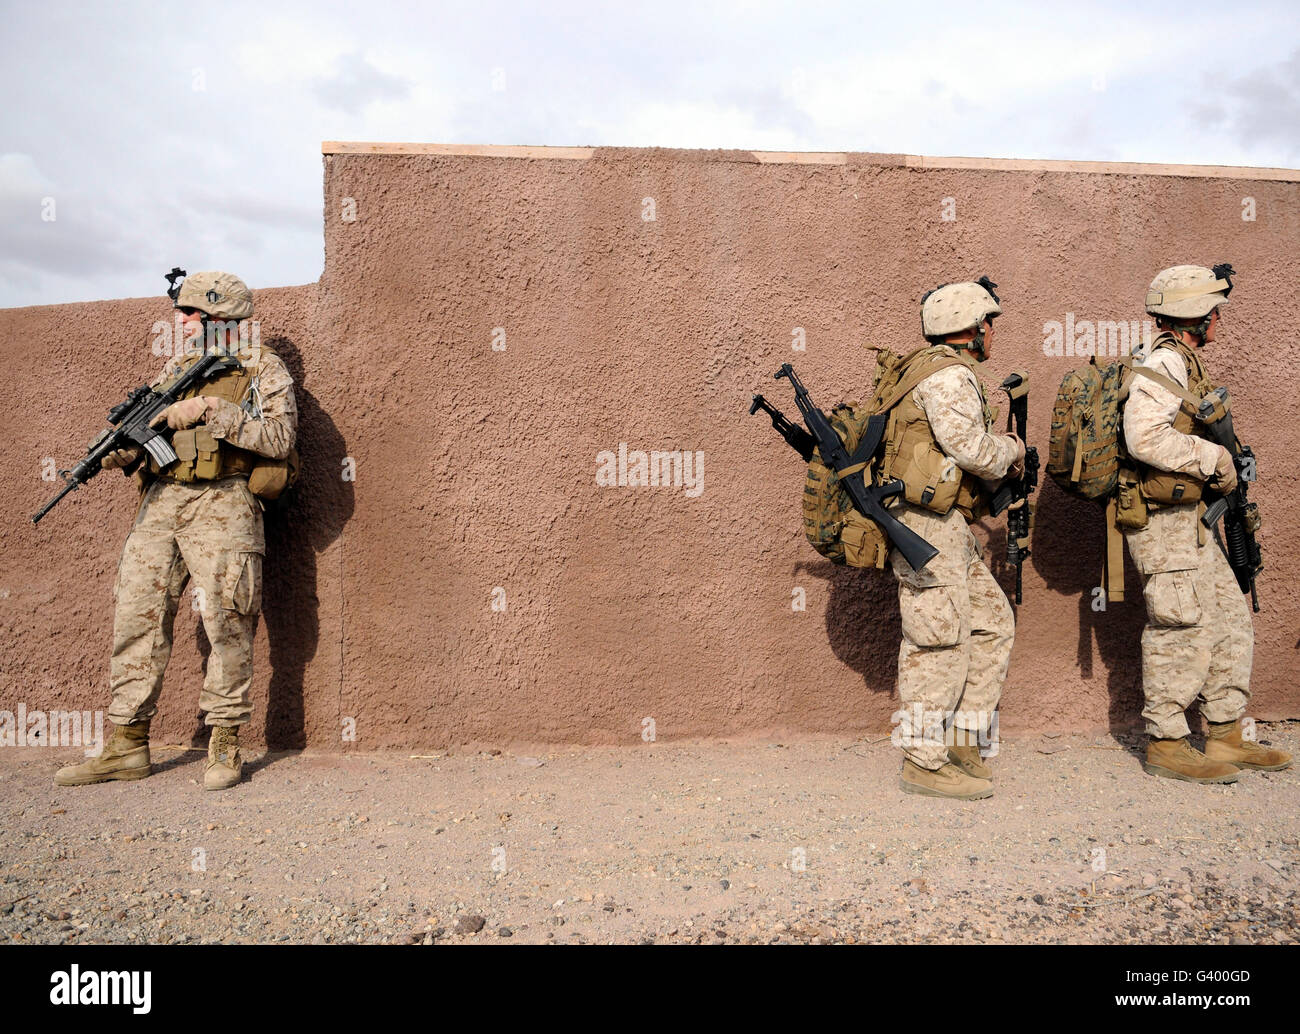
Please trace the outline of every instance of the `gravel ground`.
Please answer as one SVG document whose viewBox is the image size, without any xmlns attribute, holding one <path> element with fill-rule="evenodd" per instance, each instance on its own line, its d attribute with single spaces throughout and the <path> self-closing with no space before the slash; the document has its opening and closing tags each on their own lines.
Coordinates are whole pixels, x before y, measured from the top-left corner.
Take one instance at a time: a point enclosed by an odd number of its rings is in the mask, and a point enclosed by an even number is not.
<svg viewBox="0 0 1300 1034">
<path fill-rule="evenodd" d="M 993 799 L 963 804 L 904 795 L 897 788 L 899 756 L 887 741 L 816 740 L 645 744 L 635 748 L 568 749 L 529 757 L 499 752 L 429 756 L 273 754 L 252 758 L 241 786 L 220 794 L 201 790 L 203 753 L 178 747 L 154 747 L 155 775 L 144 781 L 58 789 L 53 770 L 82 756 L 76 749 L 0 749 L 0 797 L 6 818 L 0 844 L 0 941 L 33 943 L 384 942 L 431 944 L 470 942 L 1296 943 L 1300 936 L 1300 772 L 1244 773 L 1236 786 L 1207 787 L 1148 777 L 1139 768 L 1140 735 L 1119 737 L 1026 736 L 1001 743 Z M 1260 727 L 1262 740 L 1300 751 L 1300 722 Z"/>
</svg>

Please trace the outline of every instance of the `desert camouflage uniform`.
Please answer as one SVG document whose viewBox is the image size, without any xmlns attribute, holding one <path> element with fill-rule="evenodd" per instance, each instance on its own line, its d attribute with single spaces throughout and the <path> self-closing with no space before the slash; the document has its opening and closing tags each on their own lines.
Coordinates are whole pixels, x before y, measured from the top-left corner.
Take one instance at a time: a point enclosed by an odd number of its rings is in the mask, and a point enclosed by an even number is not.
<svg viewBox="0 0 1300 1034">
<path fill-rule="evenodd" d="M 110 681 L 112 703 L 107 716 L 118 726 L 148 719 L 154 715 L 172 645 L 173 623 L 180 597 L 189 579 L 194 581 L 194 607 L 199 610 L 211 649 L 199 705 L 209 726 L 235 726 L 245 723 L 251 715 L 252 646 L 261 599 L 262 561 L 265 551 L 261 506 L 248 487 L 246 475 L 184 484 L 157 478 L 147 489 L 121 557 L 114 593 L 116 602 Z M 257 380 L 261 408 L 260 418 L 233 403 L 221 399 L 205 423 L 212 436 L 274 460 L 287 457 L 296 435 L 297 413 L 291 376 L 279 357 L 264 348 L 241 358 Z M 171 361 L 155 383 L 160 383 L 175 373 L 176 360 Z"/>
<path fill-rule="evenodd" d="M 902 502 L 892 509 L 900 521 L 930 542 L 940 552 L 919 572 L 914 572 L 896 549 L 890 557 L 898 583 L 903 638 L 899 650 L 900 744 L 906 756 L 923 769 L 937 770 L 950 760 L 940 723 L 955 712 L 952 724 L 977 736 L 984 734 L 999 701 L 1014 638 L 1014 619 L 1009 601 L 984 562 L 981 551 L 963 515 L 955 508 L 944 515 Z M 973 372 L 965 365 L 948 367 L 919 382 L 912 397 L 924 411 L 939 447 L 962 469 L 984 480 L 1001 479 L 1016 460 L 1017 445 L 1008 437 L 991 433 L 983 399 Z"/>
<path fill-rule="evenodd" d="M 1200 697 L 1203 716 L 1212 723 L 1233 722 L 1244 714 L 1248 699 L 1253 650 L 1253 628 L 1248 606 L 1223 553 L 1210 533 L 1201 531 L 1198 503 L 1155 508 L 1145 529 L 1125 531 L 1128 549 L 1143 580 L 1148 622 L 1142 637 L 1144 710 L 1148 733 L 1154 738 L 1177 739 L 1190 734 L 1184 710 Z M 1160 470 L 1189 474 L 1208 480 L 1222 451 L 1212 442 L 1175 431 L 1172 425 L 1181 401 L 1171 392 L 1146 378 L 1134 377 L 1124 413 L 1124 440 L 1133 459 Z M 1188 371 L 1182 357 L 1170 348 L 1157 348 L 1141 364 L 1187 387 Z"/>
</svg>

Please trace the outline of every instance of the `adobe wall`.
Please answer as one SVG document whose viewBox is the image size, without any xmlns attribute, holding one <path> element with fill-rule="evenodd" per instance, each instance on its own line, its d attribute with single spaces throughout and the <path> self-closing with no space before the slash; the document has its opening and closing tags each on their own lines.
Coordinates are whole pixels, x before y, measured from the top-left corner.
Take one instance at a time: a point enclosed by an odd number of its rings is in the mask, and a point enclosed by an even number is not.
<svg viewBox="0 0 1300 1034">
<path fill-rule="evenodd" d="M 1297 174 L 1281 170 L 1179 170 L 1058 163 L 968 162 L 856 154 L 799 156 L 649 150 L 392 148 L 327 144 L 325 162 L 326 267 L 319 285 L 257 292 L 263 335 L 287 338 L 302 390 L 305 479 L 294 509 L 274 522 L 258 660 L 256 733 L 277 744 L 339 749 L 342 719 L 356 719 L 357 749 L 485 744 L 639 742 L 645 717 L 662 737 L 888 730 L 899 634 L 892 577 L 824 563 L 801 538 L 801 461 L 747 405 L 755 389 L 792 414 L 790 391 L 771 374 L 791 360 L 822 407 L 869 392 L 871 343 L 906 351 L 919 343 L 917 298 L 939 282 L 987 273 L 998 282 L 1005 310 L 984 379 L 993 389 L 1013 367 L 1031 372 L 1031 439 L 1045 452 L 1051 396 L 1064 371 L 1086 359 L 1044 354 L 1044 326 L 1144 319 L 1140 303 L 1153 271 L 1179 261 L 1232 262 L 1241 274 L 1208 365 L 1232 389 L 1240 433 L 1258 452 L 1267 568 L 1260 581 L 1253 715 L 1300 717 L 1300 694 L 1291 675 L 1300 646 L 1295 471 L 1300 374 L 1288 327 L 1300 326 Z M 121 391 L 154 371 L 146 332 L 167 304 L 165 298 L 0 311 L 9 378 L 0 426 L 7 485 L 1 529 L 0 698 L 40 706 L 102 706 L 114 567 L 132 510 L 126 487 L 103 475 L 33 529 L 29 516 L 53 487 L 38 478 L 44 455 L 68 465 Z M 1044 485 L 1002 716 L 1003 729 L 1128 726 L 1139 711 L 1141 592 L 1130 569 L 1129 603 L 1092 611 L 1103 546 L 1100 513 Z M 703 489 L 598 485 L 599 456 L 625 448 L 703 454 Z M 169 734 L 193 729 L 200 657 L 183 608 L 163 705 Z M 976 527 L 1002 580 L 1003 523 Z M 1244 197 L 1254 198 L 1255 221 L 1242 221 Z"/>
</svg>

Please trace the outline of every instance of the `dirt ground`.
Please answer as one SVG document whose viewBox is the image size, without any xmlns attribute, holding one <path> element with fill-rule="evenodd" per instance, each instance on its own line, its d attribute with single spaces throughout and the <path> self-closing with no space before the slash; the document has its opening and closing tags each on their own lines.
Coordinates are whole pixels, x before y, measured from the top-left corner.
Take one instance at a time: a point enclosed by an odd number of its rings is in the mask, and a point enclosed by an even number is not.
<svg viewBox="0 0 1300 1034">
<path fill-rule="evenodd" d="M 627 748 L 568 749 L 528 757 L 499 752 L 432 756 L 275 754 L 252 758 L 240 787 L 220 794 L 201 790 L 202 752 L 156 745 L 154 776 L 140 782 L 58 789 L 50 779 L 57 766 L 80 759 L 78 749 L 12 748 L 0 751 L 0 940 L 11 943 L 384 942 L 435 944 L 466 942 L 909 942 L 1296 943 L 1300 938 L 1300 771 L 1244 773 L 1236 786 L 1206 787 L 1145 776 L 1137 736 L 1025 736 L 1002 741 L 992 799 L 964 804 L 904 795 L 897 789 L 899 754 L 886 739 L 663 743 Z M 1261 726 L 1260 739 L 1300 751 L 1300 724 Z"/>
</svg>

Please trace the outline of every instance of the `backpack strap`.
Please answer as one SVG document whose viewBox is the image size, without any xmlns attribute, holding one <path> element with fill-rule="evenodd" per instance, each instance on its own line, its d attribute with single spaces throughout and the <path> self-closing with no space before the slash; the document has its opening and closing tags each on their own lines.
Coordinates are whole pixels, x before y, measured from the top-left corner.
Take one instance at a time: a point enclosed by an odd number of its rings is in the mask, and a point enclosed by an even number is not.
<svg viewBox="0 0 1300 1034">
<path fill-rule="evenodd" d="M 1131 374 L 1144 377 L 1163 387 L 1179 398 L 1189 409 L 1189 415 L 1196 417 L 1201 400 L 1171 378 L 1144 367 L 1133 364 L 1131 357 L 1122 360 Z M 1167 347 L 1172 351 L 1179 352 L 1173 346 L 1161 344 L 1152 349 L 1152 354 L 1161 347 Z M 1189 377 L 1194 372 L 1189 366 Z M 1187 358 L 1178 353 L 1186 361 Z M 1123 397 L 1127 397 L 1126 389 Z"/>
<path fill-rule="evenodd" d="M 1116 494 L 1112 494 L 1107 502 L 1105 514 L 1106 536 L 1106 553 L 1103 569 L 1103 583 L 1105 587 L 1107 600 L 1111 602 L 1124 602 L 1123 536 L 1117 524 L 1117 514 L 1118 500 Z"/>
<path fill-rule="evenodd" d="M 906 372 L 895 387 L 894 391 L 872 411 L 877 414 L 887 412 L 903 400 L 922 381 L 940 370 L 957 365 L 966 365 L 963 359 L 959 356 L 944 355 L 938 352 L 932 352 L 928 362 L 925 354 L 930 349 L 921 349 L 905 358 L 903 362 Z"/>
</svg>

